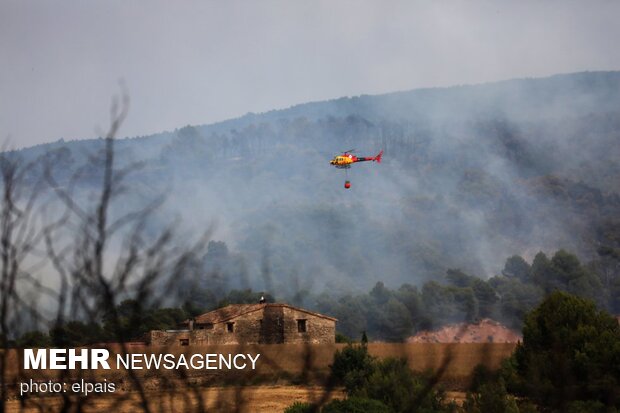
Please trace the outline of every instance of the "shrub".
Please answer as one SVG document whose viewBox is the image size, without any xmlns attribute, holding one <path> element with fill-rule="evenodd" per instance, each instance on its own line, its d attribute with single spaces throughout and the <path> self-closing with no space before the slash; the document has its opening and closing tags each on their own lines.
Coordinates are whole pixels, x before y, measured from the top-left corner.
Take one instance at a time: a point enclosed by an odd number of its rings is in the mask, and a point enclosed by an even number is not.
<svg viewBox="0 0 620 413">
<path fill-rule="evenodd" d="M 502 378 L 487 382 L 480 385 L 475 393 L 468 393 L 463 408 L 466 413 L 521 413 L 514 397 L 508 395 Z"/>
<path fill-rule="evenodd" d="M 366 398 L 352 397 L 344 400 L 335 400 L 324 406 L 320 413 L 391 413 L 392 411 L 390 408 L 380 401 Z"/>
<path fill-rule="evenodd" d="M 38 331 L 31 331 L 22 335 L 17 341 L 16 345 L 20 348 L 45 348 L 51 346 L 51 340 L 48 334 Z"/>
<path fill-rule="evenodd" d="M 336 352 L 333 365 L 331 366 L 332 374 L 336 382 L 344 384 L 348 397 L 354 398 L 378 400 L 395 413 L 416 411 L 422 413 L 454 411 L 454 406 L 445 404 L 443 392 L 435 389 L 429 377 L 423 374 L 417 374 L 410 370 L 405 359 L 386 358 L 382 360 L 378 360 L 370 356 L 365 345 L 354 346 L 350 344 L 341 351 Z"/>
<path fill-rule="evenodd" d="M 485 384 L 493 381 L 497 379 L 498 373 L 489 369 L 489 368 L 482 364 L 477 364 L 472 373 L 472 377 L 470 387 L 470 391 L 474 392 L 478 392 L 481 386 Z"/>
<path fill-rule="evenodd" d="M 363 386 L 365 381 L 372 372 L 373 368 L 374 358 L 368 354 L 367 345 L 353 345 L 349 344 L 344 348 L 336 352 L 333 364 L 330 366 L 332 375 L 337 382 L 344 385 L 348 395 Z"/>
<path fill-rule="evenodd" d="M 309 403 L 301 402 L 295 402 L 284 410 L 284 413 L 313 413 L 318 411 L 317 407 L 316 406 Z"/>
<path fill-rule="evenodd" d="M 409 369 L 406 359 L 388 358 L 375 362 L 373 370 L 361 386 L 352 395 L 379 400 L 389 407 L 396 413 L 405 412 L 443 412 L 450 411 L 451 407 L 446 405 L 442 391 L 435 388 L 426 374 L 415 373 Z"/>
<path fill-rule="evenodd" d="M 576 401 L 569 404 L 567 409 L 567 413 L 615 413 L 618 411 L 614 408 L 607 408 L 602 402 L 598 401 Z"/>
</svg>

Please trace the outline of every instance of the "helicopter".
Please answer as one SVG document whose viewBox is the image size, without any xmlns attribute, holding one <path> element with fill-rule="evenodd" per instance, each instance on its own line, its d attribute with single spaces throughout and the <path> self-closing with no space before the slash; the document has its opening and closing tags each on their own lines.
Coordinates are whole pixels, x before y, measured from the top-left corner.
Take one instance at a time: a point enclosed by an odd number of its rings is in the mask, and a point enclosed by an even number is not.
<svg viewBox="0 0 620 413">
<path fill-rule="evenodd" d="M 372 157 L 359 157 L 351 154 L 356 150 L 352 149 L 343 152 L 339 155 L 334 156 L 334 157 L 329 163 L 339 169 L 349 169 L 353 163 L 368 161 L 374 161 L 380 163 L 382 158 L 383 150 L 380 151 L 376 156 Z M 344 186 L 348 190 L 351 186 L 350 180 L 346 180 Z"/>
</svg>

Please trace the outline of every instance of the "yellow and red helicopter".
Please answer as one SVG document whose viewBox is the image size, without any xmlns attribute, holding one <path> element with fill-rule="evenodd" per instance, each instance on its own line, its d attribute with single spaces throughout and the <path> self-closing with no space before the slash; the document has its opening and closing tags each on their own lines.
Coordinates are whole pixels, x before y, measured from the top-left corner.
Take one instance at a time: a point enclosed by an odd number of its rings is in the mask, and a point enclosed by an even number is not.
<svg viewBox="0 0 620 413">
<path fill-rule="evenodd" d="M 380 163 L 382 158 L 383 150 L 380 151 L 376 156 L 372 157 L 359 157 L 351 154 L 356 150 L 352 149 L 343 152 L 339 155 L 334 156 L 334 157 L 329 163 L 339 169 L 349 169 L 353 163 L 369 161 L 374 161 Z M 346 180 L 344 186 L 348 190 L 351 186 L 350 180 Z"/>
</svg>

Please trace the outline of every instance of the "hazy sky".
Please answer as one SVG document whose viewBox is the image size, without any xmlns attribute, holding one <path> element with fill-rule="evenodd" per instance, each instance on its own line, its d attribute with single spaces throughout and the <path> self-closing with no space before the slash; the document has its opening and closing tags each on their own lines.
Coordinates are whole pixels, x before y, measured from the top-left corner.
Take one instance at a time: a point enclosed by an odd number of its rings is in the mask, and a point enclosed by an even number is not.
<svg viewBox="0 0 620 413">
<path fill-rule="evenodd" d="M 54 1 L 0 0 L 0 138 L 16 148 L 56 140 L 94 137 L 108 123 L 111 97 L 119 92 L 119 79 L 123 79 L 131 98 L 130 115 L 121 131 L 122 136 L 143 135 L 193 124 L 211 123 L 251 112 L 260 112 L 310 101 L 363 94 L 373 94 L 423 87 L 483 82 L 518 77 L 529 77 L 588 70 L 620 70 L 620 2 L 517 1 L 391 1 L 146 1 L 106 0 Z"/>
</svg>

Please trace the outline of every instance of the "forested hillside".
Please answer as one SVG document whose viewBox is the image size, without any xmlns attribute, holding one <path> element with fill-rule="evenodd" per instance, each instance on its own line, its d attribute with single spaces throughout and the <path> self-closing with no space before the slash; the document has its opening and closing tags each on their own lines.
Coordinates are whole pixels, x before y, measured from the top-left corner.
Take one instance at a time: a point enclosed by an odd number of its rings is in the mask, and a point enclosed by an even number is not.
<svg viewBox="0 0 620 413">
<path fill-rule="evenodd" d="M 125 182 L 133 203 L 139 204 L 163 194 L 167 198 L 158 216 L 177 219 L 178 227 L 189 235 L 214 225 L 213 240 L 200 272 L 187 288 L 221 297 L 231 289 L 265 290 L 278 297 L 293 297 L 301 291 L 363 294 L 379 281 L 392 289 L 405 284 L 422 286 L 425 281 L 452 282 L 446 272 L 452 268 L 485 279 L 501 273 L 507 257 L 518 255 L 531 263 L 539 250 L 551 254 L 561 249 L 576 253 L 583 263 L 603 262 L 607 286 L 618 282 L 620 241 L 620 72 L 592 72 L 478 85 L 408 91 L 377 96 L 348 97 L 242 117 L 212 125 L 189 126 L 152 136 L 118 139 L 116 145 L 118 167 L 139 161 L 141 165 Z M 68 185 L 71 177 L 103 144 L 103 139 L 50 143 L 14 153 L 26 160 L 53 158 L 58 185 Z M 353 188 L 344 190 L 345 172 L 329 166 L 331 156 L 354 147 L 362 157 L 384 150 L 382 164 L 357 164 L 347 173 Z M 88 167 L 75 191 L 88 199 L 89 187 L 101 178 L 97 164 Z M 537 288 L 547 289 L 544 281 L 537 280 Z"/>
</svg>

